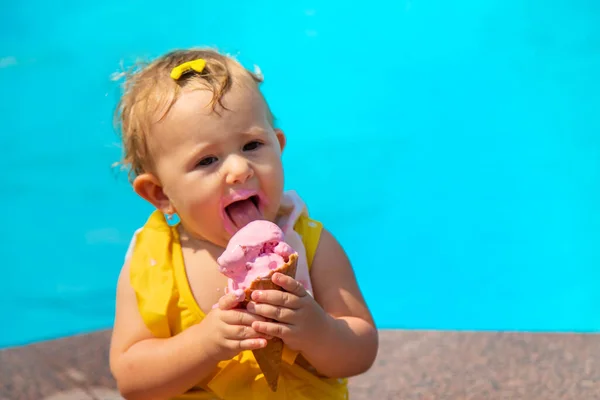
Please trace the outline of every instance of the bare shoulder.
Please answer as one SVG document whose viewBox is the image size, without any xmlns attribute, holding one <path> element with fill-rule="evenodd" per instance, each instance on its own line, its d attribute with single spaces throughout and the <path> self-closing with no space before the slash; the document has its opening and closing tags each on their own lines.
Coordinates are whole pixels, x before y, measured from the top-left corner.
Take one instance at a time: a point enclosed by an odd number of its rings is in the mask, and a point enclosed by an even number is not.
<svg viewBox="0 0 600 400">
<path fill-rule="evenodd" d="M 311 268 L 311 281 L 315 298 L 325 311 L 335 317 L 352 316 L 362 318 L 373 324 L 373 320 L 360 289 L 351 263 L 344 249 L 337 239 L 327 229 L 323 228 L 320 239 Z"/>
<path fill-rule="evenodd" d="M 117 284 L 115 318 L 112 333 L 110 351 L 110 360 L 111 368 L 113 368 L 123 354 L 132 346 L 139 341 L 152 338 L 152 334 L 145 324 L 138 310 L 137 300 L 136 295 L 130 283 L 130 264 L 127 260 L 121 270 Z"/>
</svg>

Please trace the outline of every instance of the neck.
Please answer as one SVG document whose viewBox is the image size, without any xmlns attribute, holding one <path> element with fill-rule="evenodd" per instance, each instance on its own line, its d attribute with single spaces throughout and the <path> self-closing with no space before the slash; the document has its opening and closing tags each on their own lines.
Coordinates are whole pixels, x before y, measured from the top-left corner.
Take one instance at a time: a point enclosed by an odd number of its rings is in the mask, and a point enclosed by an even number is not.
<svg viewBox="0 0 600 400">
<path fill-rule="evenodd" d="M 226 247 L 214 243 L 198 235 L 194 234 L 189 231 L 181 223 L 176 226 L 180 239 L 181 246 L 196 251 L 204 249 L 209 250 L 216 250 L 223 251 Z"/>
</svg>

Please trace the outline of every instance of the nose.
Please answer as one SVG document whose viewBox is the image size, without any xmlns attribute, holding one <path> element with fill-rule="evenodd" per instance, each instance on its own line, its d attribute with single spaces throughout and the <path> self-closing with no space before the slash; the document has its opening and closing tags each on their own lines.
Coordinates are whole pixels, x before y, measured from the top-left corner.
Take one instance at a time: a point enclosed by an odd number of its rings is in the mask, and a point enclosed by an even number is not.
<svg viewBox="0 0 600 400">
<path fill-rule="evenodd" d="M 234 155 L 230 156 L 225 165 L 226 171 L 226 183 L 231 185 L 242 184 L 244 183 L 253 176 L 254 172 L 248 160 L 240 156 Z"/>
</svg>

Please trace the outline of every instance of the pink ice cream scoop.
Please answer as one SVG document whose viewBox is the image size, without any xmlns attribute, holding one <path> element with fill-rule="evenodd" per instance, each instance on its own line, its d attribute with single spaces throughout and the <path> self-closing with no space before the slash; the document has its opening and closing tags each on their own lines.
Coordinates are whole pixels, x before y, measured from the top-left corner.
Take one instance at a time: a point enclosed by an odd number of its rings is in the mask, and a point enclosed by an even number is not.
<svg viewBox="0 0 600 400">
<path fill-rule="evenodd" d="M 239 289 L 245 290 L 258 278 L 266 276 L 272 271 L 281 267 L 289 260 L 289 256 L 296 252 L 284 240 L 284 235 L 281 229 L 275 224 L 265 220 L 256 220 L 247 224 L 231 238 L 224 252 L 217 260 L 220 272 L 228 277 L 228 288 L 230 292 Z"/>
</svg>

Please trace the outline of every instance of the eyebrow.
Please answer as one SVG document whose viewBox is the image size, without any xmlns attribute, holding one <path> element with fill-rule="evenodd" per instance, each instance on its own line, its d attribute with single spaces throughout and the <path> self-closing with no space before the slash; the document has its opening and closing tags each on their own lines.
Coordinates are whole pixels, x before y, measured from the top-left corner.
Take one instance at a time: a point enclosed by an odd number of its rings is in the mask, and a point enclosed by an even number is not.
<svg viewBox="0 0 600 400">
<path fill-rule="evenodd" d="M 249 136 L 253 136 L 258 134 L 261 135 L 266 135 L 267 133 L 268 132 L 264 129 L 259 127 L 252 127 L 252 128 L 246 131 L 242 131 L 238 133 Z"/>
<path fill-rule="evenodd" d="M 187 151 L 185 153 L 185 162 L 188 163 L 199 156 L 202 153 L 206 152 L 215 146 L 215 144 L 214 143 L 206 142 L 202 142 L 192 147 Z"/>
</svg>

